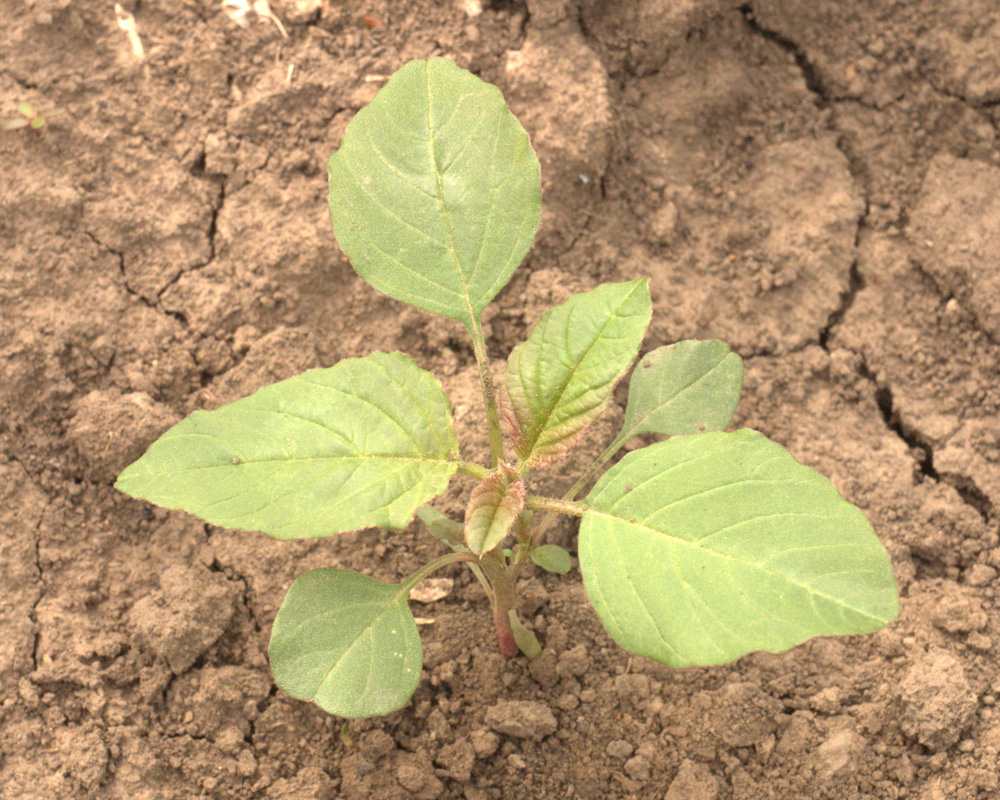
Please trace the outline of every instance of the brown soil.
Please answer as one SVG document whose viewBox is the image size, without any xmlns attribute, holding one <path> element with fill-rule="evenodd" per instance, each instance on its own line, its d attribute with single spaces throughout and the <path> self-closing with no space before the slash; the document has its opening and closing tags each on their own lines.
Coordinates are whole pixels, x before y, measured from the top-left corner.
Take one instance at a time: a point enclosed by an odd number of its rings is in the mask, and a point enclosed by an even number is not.
<svg viewBox="0 0 1000 800">
<path fill-rule="evenodd" d="M 0 798 L 532 799 L 591 797 L 691 800 L 846 798 L 953 800 L 1000 797 L 997 577 L 1000 566 L 1000 14 L 995 0 L 617 0 L 498 0 L 476 15 L 473 0 L 272 0 L 290 38 L 252 14 L 240 29 L 214 0 L 134 0 L 146 60 L 138 62 L 106 1 L 0 2 L 0 115 L 15 119 L 18 101 L 63 111 L 38 136 L 24 129 L 0 134 Z M 324 165 L 352 115 L 405 60 L 443 54 L 498 84 L 531 134 L 543 166 L 545 212 L 538 242 L 486 321 L 497 364 L 550 303 L 603 281 L 651 276 L 655 307 L 647 348 L 684 338 L 724 337 L 746 358 L 746 389 L 737 422 L 758 428 L 826 475 L 866 513 L 892 556 L 903 600 L 901 618 L 878 636 L 815 641 L 783 655 L 753 654 L 728 667 L 672 671 L 615 648 L 586 603 L 579 575 L 535 575 L 522 612 L 546 643 L 539 660 L 506 662 L 496 653 L 484 597 L 458 567 L 451 595 L 422 608 L 426 672 L 411 706 L 387 718 L 345 724 L 274 689 L 264 657 L 271 621 L 293 577 L 315 566 L 347 566 L 393 581 L 439 551 L 416 526 L 397 536 L 370 530 L 319 542 L 281 543 L 147 507 L 112 490 L 113 476 L 175 420 L 306 368 L 377 350 L 403 349 L 446 381 L 467 459 L 485 454 L 472 352 L 459 326 L 381 297 L 356 277 L 337 248 L 328 222 Z M 614 407 L 567 469 L 601 450 L 622 410 Z M 574 530 L 567 523 L 554 539 L 572 548 Z M 443 502 L 459 512 L 462 483 Z"/>
</svg>

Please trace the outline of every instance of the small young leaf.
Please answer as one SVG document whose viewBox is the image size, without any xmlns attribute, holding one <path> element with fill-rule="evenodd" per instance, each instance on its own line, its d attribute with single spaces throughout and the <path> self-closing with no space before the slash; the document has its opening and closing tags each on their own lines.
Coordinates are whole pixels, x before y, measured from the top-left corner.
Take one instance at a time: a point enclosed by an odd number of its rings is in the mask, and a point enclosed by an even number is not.
<svg viewBox="0 0 1000 800">
<path fill-rule="evenodd" d="M 542 648 L 534 632 L 524 626 L 517 615 L 516 610 L 512 609 L 508 612 L 514 639 L 520 652 L 531 661 L 542 653 Z"/>
<path fill-rule="evenodd" d="M 636 356 L 651 315 L 651 305 L 647 279 L 623 283 L 602 285 L 591 291 L 571 296 L 568 300 L 546 312 L 534 327 L 527 341 L 515 347 L 508 358 L 501 397 L 501 412 L 511 432 L 512 443 L 519 457 L 531 467 L 546 467 L 566 454 L 610 403 L 615 385 L 621 379 Z"/>
<path fill-rule="evenodd" d="M 422 666 L 422 651 L 417 627 L 407 603 L 408 586 L 387 584 L 357 573 L 334 569 L 315 569 L 299 577 L 290 588 L 274 621 L 269 648 L 270 665 L 277 685 L 294 698 L 314 702 L 323 710 L 343 717 L 360 718 L 387 714 L 404 707 L 417 687 Z"/>
<path fill-rule="evenodd" d="M 898 615 L 898 597 L 888 556 L 862 513 L 840 496 L 831 483 L 754 430 L 677 437 L 630 453 L 603 476 L 588 496 L 579 539 L 579 560 L 587 593 L 609 635 L 626 649 L 675 667 L 726 663 L 754 650 L 783 651 L 814 636 L 869 633 L 880 629 Z"/>
<path fill-rule="evenodd" d="M 543 544 L 531 551 L 529 558 L 539 567 L 549 572 L 557 574 L 566 574 L 572 567 L 571 555 L 563 548 L 552 544 Z"/>
<path fill-rule="evenodd" d="M 389 296 L 460 321 L 471 330 L 485 307 L 510 278 L 529 248 L 540 219 L 540 177 L 538 161 L 523 128 L 509 111 L 499 90 L 444 58 L 406 63 L 348 125 L 340 147 L 329 160 L 329 205 L 336 237 L 360 277 Z"/>
<path fill-rule="evenodd" d="M 645 355 L 633 371 L 622 433 L 618 439 L 623 443 L 639 433 L 653 433 L 671 436 L 723 430 L 730 424 L 738 403 L 742 386 L 743 366 L 740 357 L 730 351 L 727 344 L 719 340 L 699 341 L 689 340 L 658 348 Z"/>
<path fill-rule="evenodd" d="M 472 491 L 465 516 L 465 539 L 470 550 L 479 555 L 492 549 L 505 538 L 524 506 L 525 486 L 515 471 L 501 462 L 500 469 L 490 474 Z"/>
<path fill-rule="evenodd" d="M 252 395 L 212 411 L 197 411 L 162 435 L 142 457 L 123 471 L 114 486 L 124 493 L 170 508 L 182 509 L 220 526 L 260 531 L 279 539 L 318 537 L 374 525 L 397 530 L 407 527 L 418 507 L 444 491 L 457 468 L 458 450 L 450 406 L 439 381 L 401 353 L 374 353 L 363 358 L 343 360 L 331 368 L 312 370 L 299 376 L 264 387 Z"/>
</svg>

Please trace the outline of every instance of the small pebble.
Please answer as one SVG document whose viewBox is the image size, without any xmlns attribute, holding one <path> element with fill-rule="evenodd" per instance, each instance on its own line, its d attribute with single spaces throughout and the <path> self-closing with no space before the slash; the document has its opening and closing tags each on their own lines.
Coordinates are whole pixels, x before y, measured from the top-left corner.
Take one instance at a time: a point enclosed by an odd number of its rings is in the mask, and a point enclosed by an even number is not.
<svg viewBox="0 0 1000 800">
<path fill-rule="evenodd" d="M 517 738 L 528 738 L 539 740 L 555 732 L 558 726 L 550 708 L 544 703 L 537 701 L 500 701 L 487 710 L 485 720 L 487 725 L 496 732 Z"/>
<path fill-rule="evenodd" d="M 634 751 L 633 746 L 628 742 L 621 739 L 610 742 L 606 749 L 607 754 L 613 758 L 626 759 L 630 757 Z"/>
<path fill-rule="evenodd" d="M 625 773 L 631 778 L 639 782 L 644 782 L 648 781 L 651 775 L 651 764 L 649 760 L 642 756 L 637 755 L 631 758 L 625 763 L 624 768 Z"/>
<path fill-rule="evenodd" d="M 495 733 L 485 729 L 478 729 L 470 732 L 470 740 L 477 758 L 484 759 L 493 755 L 499 747 L 500 739 Z"/>
</svg>

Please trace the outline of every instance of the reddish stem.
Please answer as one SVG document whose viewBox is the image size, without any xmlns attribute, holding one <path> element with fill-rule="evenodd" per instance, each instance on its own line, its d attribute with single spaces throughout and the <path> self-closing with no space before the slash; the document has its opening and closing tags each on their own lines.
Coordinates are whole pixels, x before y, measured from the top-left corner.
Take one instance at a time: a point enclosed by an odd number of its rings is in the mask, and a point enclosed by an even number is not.
<svg viewBox="0 0 1000 800">
<path fill-rule="evenodd" d="M 494 605 L 494 615 L 499 649 L 502 655 L 508 658 L 515 658 L 520 652 L 511 627 L 508 610 L 503 608 L 501 603 L 497 602 Z"/>
</svg>

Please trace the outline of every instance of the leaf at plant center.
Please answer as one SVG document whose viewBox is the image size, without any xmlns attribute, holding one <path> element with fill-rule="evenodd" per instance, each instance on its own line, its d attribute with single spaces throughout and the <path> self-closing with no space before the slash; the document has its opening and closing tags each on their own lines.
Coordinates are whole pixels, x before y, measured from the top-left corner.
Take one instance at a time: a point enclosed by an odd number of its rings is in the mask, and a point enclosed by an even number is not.
<svg viewBox="0 0 1000 800">
<path fill-rule="evenodd" d="M 403 707 L 416 689 L 422 666 L 422 651 L 417 627 L 406 600 L 411 586 L 387 584 L 357 573 L 334 569 L 317 569 L 300 576 L 291 586 L 274 621 L 269 648 L 271 668 L 277 685 L 295 699 L 311 701 L 329 713 L 352 718 L 386 715 Z"/>
<path fill-rule="evenodd" d="M 213 411 L 197 411 L 162 435 L 141 458 L 123 471 L 115 485 L 119 490 L 169 508 L 187 510 L 216 525 L 260 531 L 279 539 L 315 537 L 372 526 L 403 530 L 412 519 L 416 508 L 444 491 L 457 466 L 458 448 L 448 401 L 438 380 L 401 353 L 373 353 L 264 387 L 252 395 Z"/>
<path fill-rule="evenodd" d="M 591 291 L 572 296 L 562 304 L 547 311 L 534 327 L 527 341 L 515 347 L 508 358 L 501 397 L 501 412 L 511 432 L 512 443 L 518 456 L 531 467 L 545 467 L 564 456 L 610 403 L 615 385 L 621 379 L 636 356 L 651 315 L 651 305 L 647 279 L 623 283 L 602 285 Z"/>
<path fill-rule="evenodd" d="M 676 667 L 725 663 L 754 650 L 783 651 L 813 636 L 868 633 L 881 629 L 898 614 L 898 599 L 889 559 L 863 514 L 839 495 L 831 483 L 754 430 L 673 438 L 630 453 L 606 473 L 588 495 L 579 538 L 579 560 L 587 593 L 608 633 L 626 649 Z"/>
<path fill-rule="evenodd" d="M 478 556 L 492 549 L 505 538 L 524 506 L 525 488 L 516 471 L 501 462 L 499 469 L 487 476 L 471 493 L 465 516 L 465 537 L 467 546 Z"/>
<path fill-rule="evenodd" d="M 509 111 L 499 90 L 443 58 L 406 63 L 348 125 L 341 146 L 329 160 L 331 216 L 337 240 L 360 276 L 377 289 L 397 299 L 463 322 L 471 331 L 483 309 L 510 278 L 529 248 L 540 219 L 540 177 L 538 161 L 523 128 Z"/>
<path fill-rule="evenodd" d="M 623 429 L 618 439 L 622 444 L 639 433 L 653 433 L 670 436 L 723 430 L 730 424 L 738 403 L 742 386 L 743 368 L 741 357 L 731 351 L 726 343 L 718 340 L 700 341 L 688 340 L 655 349 L 642 358 L 632 374 Z"/>
<path fill-rule="evenodd" d="M 571 556 L 564 548 L 551 544 L 544 544 L 532 550 L 529 556 L 533 563 L 546 571 L 557 574 L 567 574 L 572 566 Z"/>
</svg>

